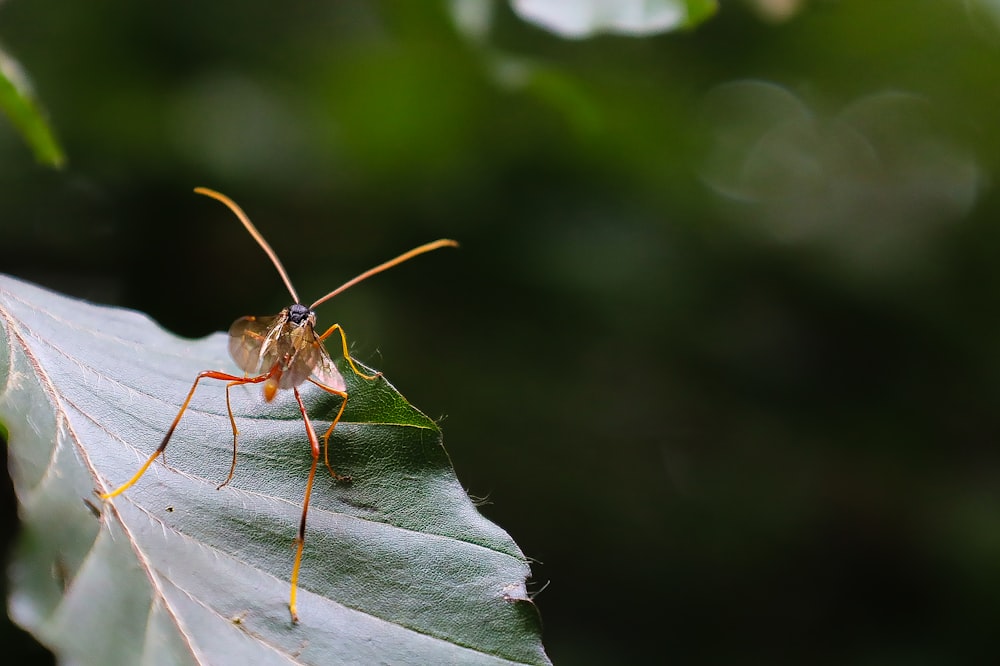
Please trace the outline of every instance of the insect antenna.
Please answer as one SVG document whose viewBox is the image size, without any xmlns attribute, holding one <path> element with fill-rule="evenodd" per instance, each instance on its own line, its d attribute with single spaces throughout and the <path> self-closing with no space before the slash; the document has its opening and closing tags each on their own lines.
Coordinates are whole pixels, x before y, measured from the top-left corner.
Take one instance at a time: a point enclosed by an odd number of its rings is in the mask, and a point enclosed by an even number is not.
<svg viewBox="0 0 1000 666">
<path fill-rule="evenodd" d="M 300 303 L 300 300 L 283 265 L 272 248 L 253 224 L 243 210 L 231 199 L 225 195 L 210 189 L 202 187 L 195 187 L 194 192 L 216 199 L 227 206 L 238 218 L 271 260 L 277 270 L 295 303 Z"/>
<path fill-rule="evenodd" d="M 398 256 L 364 272 L 343 284 L 319 299 L 311 305 L 309 309 L 314 309 L 318 306 L 356 284 L 370 277 L 419 255 L 444 247 L 458 247 L 458 242 L 448 239 L 440 239 L 425 244 L 410 250 Z"/>
</svg>

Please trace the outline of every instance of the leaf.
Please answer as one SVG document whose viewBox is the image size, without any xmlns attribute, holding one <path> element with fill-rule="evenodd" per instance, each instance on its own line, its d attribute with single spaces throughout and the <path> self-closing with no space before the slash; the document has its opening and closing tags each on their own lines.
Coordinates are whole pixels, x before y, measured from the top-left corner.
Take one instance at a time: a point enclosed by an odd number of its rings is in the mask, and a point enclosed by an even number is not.
<svg viewBox="0 0 1000 666">
<path fill-rule="evenodd" d="M 640 36 L 693 27 L 713 14 L 717 7 L 716 0 L 579 0 L 572 2 L 561 0 L 511 0 L 512 9 L 524 20 L 566 38 L 583 38 L 606 32 Z"/>
<path fill-rule="evenodd" d="M 0 418 L 8 430 L 10 463 L 23 529 L 11 568 L 11 615 L 68 664 L 315 664 L 358 663 L 475 664 L 549 664 L 540 642 L 538 614 L 526 594 L 527 560 L 507 534 L 481 516 L 456 479 L 435 423 L 411 406 L 384 378 L 366 382 L 341 365 L 351 398 L 331 441 L 332 464 L 355 481 L 337 484 L 320 466 L 309 512 L 298 604 L 301 623 L 291 624 L 287 607 L 293 547 L 311 455 L 293 396 L 284 390 L 268 405 L 257 391 L 243 385 L 232 390 L 233 409 L 240 431 L 237 473 L 231 485 L 215 490 L 230 468 L 232 440 L 222 382 L 203 381 L 167 450 L 167 463 L 156 462 L 134 487 L 107 503 L 94 495 L 126 481 L 159 442 L 199 370 L 231 368 L 223 333 L 195 341 L 173 337 L 142 314 L 72 300 L 5 276 L 0 280 L 0 395 Z M 338 406 L 337 400 L 307 383 L 301 393 L 320 434 Z"/>
<path fill-rule="evenodd" d="M 11 56 L 0 49 L 0 108 L 8 117 L 32 149 L 38 161 L 58 168 L 65 164 L 65 156 L 39 107 L 27 78 L 21 67 Z"/>
</svg>

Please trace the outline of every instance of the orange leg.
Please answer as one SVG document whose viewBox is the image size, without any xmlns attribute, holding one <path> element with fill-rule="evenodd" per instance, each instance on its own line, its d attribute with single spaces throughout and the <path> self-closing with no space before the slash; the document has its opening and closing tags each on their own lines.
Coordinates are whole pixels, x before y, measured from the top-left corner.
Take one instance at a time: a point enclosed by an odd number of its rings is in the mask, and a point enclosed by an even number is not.
<svg viewBox="0 0 1000 666">
<path fill-rule="evenodd" d="M 226 399 L 227 409 L 233 434 L 233 454 L 230 469 L 226 480 L 217 486 L 217 490 L 229 484 L 234 476 L 237 459 L 237 452 L 238 430 L 232 410 L 230 391 L 233 386 L 242 385 L 249 383 L 257 383 L 244 378 L 227 382 L 226 388 Z M 265 381 L 274 374 L 274 369 L 269 373 L 252 378 L 254 380 Z"/>
<path fill-rule="evenodd" d="M 330 388 L 310 378 L 313 383 L 330 393 L 341 396 L 343 400 L 336 416 L 323 436 L 324 448 L 324 461 L 331 475 L 338 480 L 350 480 L 350 477 L 343 476 L 334 471 L 329 461 L 329 440 L 335 427 L 343 414 L 347 399 L 347 393 Z M 359 370 L 349 352 L 346 336 L 343 327 L 339 324 L 334 324 L 319 337 L 320 341 L 324 341 L 335 332 L 339 333 L 341 339 L 343 355 L 356 375 L 368 380 L 374 380 L 381 376 L 380 372 L 373 375 L 367 375 Z"/>
<path fill-rule="evenodd" d="M 341 338 L 344 357 L 348 362 L 355 374 L 369 380 L 374 380 L 382 374 L 380 372 L 375 375 L 368 375 L 360 371 L 357 367 L 349 352 L 345 333 L 341 325 L 335 323 L 319 337 L 319 341 L 324 341 L 335 331 L 339 333 Z"/>
<path fill-rule="evenodd" d="M 331 467 L 329 460 L 329 441 L 334 429 L 339 422 L 344 412 L 348 396 L 346 392 L 337 390 L 318 382 L 310 377 L 309 381 L 331 394 L 339 396 L 342 398 L 341 404 L 337 414 L 328 428 L 323 437 L 324 462 L 333 478 L 338 481 L 350 481 L 351 477 L 339 474 Z"/>
<path fill-rule="evenodd" d="M 258 383 L 265 381 L 271 376 L 273 372 L 253 377 L 241 377 L 217 371 L 204 371 L 198 375 L 187 395 L 180 409 L 160 444 L 157 448 L 141 466 L 133 477 L 113 491 L 100 494 L 101 499 L 110 499 L 123 493 L 140 479 L 156 458 L 163 454 L 174 432 L 194 395 L 199 382 L 203 379 L 208 378 L 228 381 L 227 390 L 227 406 L 234 435 L 234 460 L 229 477 L 223 485 L 231 480 L 235 466 L 235 454 L 237 429 L 229 401 L 229 388 L 235 385 Z"/>
<path fill-rule="evenodd" d="M 304 497 L 299 529 L 296 541 L 296 550 L 291 577 L 291 586 L 289 606 L 291 617 L 294 623 L 298 623 L 297 605 L 296 600 L 297 596 L 298 580 L 305 540 L 305 533 L 308 509 L 319 456 L 319 442 L 297 387 L 293 387 L 293 391 L 305 425 L 311 453 L 313 459 L 308 478 Z M 341 405 L 336 416 L 324 437 L 324 459 L 331 474 L 337 481 L 349 481 L 350 477 L 337 474 L 329 464 L 328 455 L 328 440 L 344 411 L 348 395 L 346 392 L 331 388 L 309 377 L 310 382 L 327 392 L 342 398 Z"/>
<path fill-rule="evenodd" d="M 302 401 L 297 386 L 293 390 L 304 422 L 311 449 L 312 462 L 303 501 L 302 511 L 296 544 L 296 550 L 291 577 L 291 586 L 289 606 L 292 622 L 297 624 L 298 618 L 296 603 L 298 580 L 305 540 L 305 533 L 308 509 L 319 455 L 319 443 Z"/>
</svg>

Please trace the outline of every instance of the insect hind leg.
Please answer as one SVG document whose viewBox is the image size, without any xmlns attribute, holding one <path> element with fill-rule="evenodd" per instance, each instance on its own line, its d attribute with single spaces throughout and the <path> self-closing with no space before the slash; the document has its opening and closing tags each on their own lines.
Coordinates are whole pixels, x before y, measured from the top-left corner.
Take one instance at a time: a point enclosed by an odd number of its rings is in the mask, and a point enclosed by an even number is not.
<svg viewBox="0 0 1000 666">
<path fill-rule="evenodd" d="M 229 387 L 237 384 L 258 383 L 267 379 L 271 373 L 254 377 L 241 377 L 217 371 L 202 371 L 196 378 L 178 412 L 157 449 L 151 454 L 130 479 L 114 490 L 106 493 L 99 493 L 100 499 L 109 500 L 125 492 L 139 480 L 158 457 L 165 455 L 165 451 L 182 417 L 186 411 L 192 399 L 201 380 L 207 378 L 231 382 L 227 387 L 227 407 L 229 407 L 228 400 Z M 236 427 L 234 417 L 230 406 L 229 413 L 234 433 L 234 457 L 235 451 Z M 230 478 L 233 474 L 231 469 Z"/>
</svg>

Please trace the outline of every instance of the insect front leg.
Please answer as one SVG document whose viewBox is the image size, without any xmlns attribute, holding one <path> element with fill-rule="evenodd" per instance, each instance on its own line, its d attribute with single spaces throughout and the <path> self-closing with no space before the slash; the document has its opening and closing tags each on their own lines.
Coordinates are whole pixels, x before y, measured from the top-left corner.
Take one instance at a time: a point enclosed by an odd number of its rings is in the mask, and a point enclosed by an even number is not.
<svg viewBox="0 0 1000 666">
<path fill-rule="evenodd" d="M 349 352 L 348 345 L 343 327 L 339 324 L 334 324 L 319 337 L 319 341 L 324 341 L 335 331 L 339 333 L 342 342 L 343 356 L 348 362 L 354 373 L 363 378 L 369 380 L 377 379 L 383 373 L 379 372 L 374 375 L 367 375 L 359 370 Z"/>
</svg>

